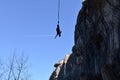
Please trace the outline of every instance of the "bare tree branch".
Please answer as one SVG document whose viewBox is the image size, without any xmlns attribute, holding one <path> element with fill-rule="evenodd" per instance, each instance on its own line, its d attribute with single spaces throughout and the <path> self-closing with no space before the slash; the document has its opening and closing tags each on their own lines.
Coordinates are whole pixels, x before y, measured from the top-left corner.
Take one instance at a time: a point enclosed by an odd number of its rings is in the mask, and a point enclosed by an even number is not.
<svg viewBox="0 0 120 80">
<path fill-rule="evenodd" d="M 16 55 L 13 55 L 12 61 L 8 62 L 10 63 L 10 67 L 8 75 L 8 79 L 6 80 L 10 80 L 11 74 L 13 70 L 14 62 L 14 56 Z"/>
<path fill-rule="evenodd" d="M 8 70 L 7 75 L 8 75 L 6 79 L 7 80 L 29 80 L 29 78 L 26 78 L 30 76 L 26 76 L 25 73 L 28 74 L 27 72 L 28 66 L 27 67 L 28 57 L 25 56 L 23 52 L 20 56 L 18 54 L 16 57 L 15 53 L 10 61 L 9 59 L 9 66 L 7 72 Z M 1 80 L 1 79 L 0 78 L 0 80 Z"/>
</svg>

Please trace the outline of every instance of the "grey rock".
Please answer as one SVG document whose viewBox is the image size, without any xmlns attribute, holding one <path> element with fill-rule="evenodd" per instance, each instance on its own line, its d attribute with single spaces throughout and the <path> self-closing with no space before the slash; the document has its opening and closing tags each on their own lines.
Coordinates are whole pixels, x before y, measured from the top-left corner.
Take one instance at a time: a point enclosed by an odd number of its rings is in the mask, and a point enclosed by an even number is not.
<svg viewBox="0 0 120 80">
<path fill-rule="evenodd" d="M 82 8 L 79 12 L 78 16 L 77 17 L 77 21 L 75 26 L 74 39 L 74 45 L 72 49 L 72 53 L 64 64 L 64 60 L 63 63 L 60 67 L 59 73 L 57 76 L 56 80 L 120 80 L 120 37 L 120 0 L 83 0 L 83 4 Z M 53 80 L 55 79 L 51 79 L 49 80 Z"/>
<path fill-rule="evenodd" d="M 115 68 L 114 65 L 106 65 L 102 68 L 101 72 L 103 79 L 104 80 L 120 80 L 119 74 L 118 74 L 116 70 L 115 72 Z"/>
</svg>

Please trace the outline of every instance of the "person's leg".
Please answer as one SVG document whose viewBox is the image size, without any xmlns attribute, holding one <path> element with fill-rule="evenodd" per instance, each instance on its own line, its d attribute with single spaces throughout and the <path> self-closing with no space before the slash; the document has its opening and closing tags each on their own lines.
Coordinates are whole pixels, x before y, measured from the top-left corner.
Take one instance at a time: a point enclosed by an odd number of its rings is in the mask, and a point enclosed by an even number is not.
<svg viewBox="0 0 120 80">
<path fill-rule="evenodd" d="M 58 34 L 56 34 L 55 38 L 56 40 L 56 38 Z"/>
</svg>

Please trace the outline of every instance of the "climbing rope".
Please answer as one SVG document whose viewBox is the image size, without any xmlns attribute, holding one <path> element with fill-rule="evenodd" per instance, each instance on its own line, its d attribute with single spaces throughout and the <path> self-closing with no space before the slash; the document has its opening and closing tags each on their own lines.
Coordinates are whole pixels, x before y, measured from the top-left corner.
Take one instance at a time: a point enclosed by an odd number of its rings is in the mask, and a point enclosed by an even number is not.
<svg viewBox="0 0 120 80">
<path fill-rule="evenodd" d="M 60 0 L 58 0 L 58 24 L 59 26 L 59 22 L 60 12 Z"/>
</svg>

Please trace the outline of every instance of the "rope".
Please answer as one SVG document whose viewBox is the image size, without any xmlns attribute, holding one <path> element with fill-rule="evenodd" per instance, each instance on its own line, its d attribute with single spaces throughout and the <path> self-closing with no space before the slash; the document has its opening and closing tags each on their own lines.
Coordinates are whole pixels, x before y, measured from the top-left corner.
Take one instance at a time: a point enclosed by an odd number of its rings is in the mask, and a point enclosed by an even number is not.
<svg viewBox="0 0 120 80">
<path fill-rule="evenodd" d="M 58 0 L 58 24 L 59 26 L 59 22 L 60 12 L 60 0 Z"/>
</svg>

